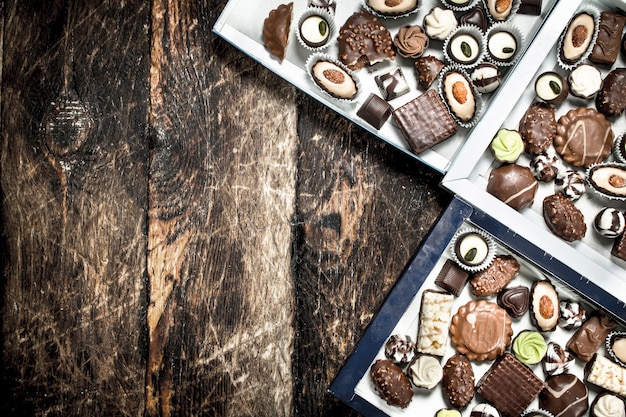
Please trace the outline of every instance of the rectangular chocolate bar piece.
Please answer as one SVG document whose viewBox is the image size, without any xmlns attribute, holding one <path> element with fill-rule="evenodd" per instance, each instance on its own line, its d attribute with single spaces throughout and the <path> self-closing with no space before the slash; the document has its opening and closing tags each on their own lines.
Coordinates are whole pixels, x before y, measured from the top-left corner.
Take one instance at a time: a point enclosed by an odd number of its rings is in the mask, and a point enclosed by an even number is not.
<svg viewBox="0 0 626 417">
<path fill-rule="evenodd" d="M 586 364 L 584 373 L 585 381 L 592 384 L 622 396 L 626 396 L 626 369 L 620 365 L 601 355 L 594 355 L 591 361 Z"/>
<path fill-rule="evenodd" d="M 437 277 L 435 280 L 436 285 L 450 293 L 458 297 L 468 281 L 469 273 L 459 268 L 451 259 L 447 259 Z"/>
<path fill-rule="evenodd" d="M 390 105 L 384 100 L 375 94 L 370 94 L 370 95 L 359 109 L 356 114 L 379 131 L 380 129 L 390 116 L 392 110 Z"/>
<path fill-rule="evenodd" d="M 458 126 L 454 119 L 448 110 L 443 100 L 435 90 L 431 89 L 409 102 L 394 111 L 393 115 L 405 138 L 413 151 L 418 154 L 453 135 L 458 131 Z"/>
<path fill-rule="evenodd" d="M 476 392 L 482 396 L 496 408 L 500 411 L 501 415 L 505 417 L 519 417 L 520 415 L 540 393 L 544 387 L 544 383 L 532 370 L 522 363 L 510 353 L 506 352 L 492 364 L 488 371 L 485 373 L 476 386 Z"/>
<path fill-rule="evenodd" d="M 522 14 L 538 16 L 541 14 L 542 4 L 542 0 L 521 0 L 520 5 L 518 10 L 518 14 Z"/>
<path fill-rule="evenodd" d="M 433 290 L 425 290 L 422 296 L 422 301 L 420 310 L 419 325 L 416 346 L 416 350 L 421 353 L 437 356 L 444 356 L 447 342 L 448 329 L 450 324 L 452 303 L 455 298 L 450 294 Z"/>
<path fill-rule="evenodd" d="M 626 17 L 618 13 L 603 11 L 600 15 L 599 30 L 597 39 L 594 45 L 589 59 L 596 64 L 604 64 L 611 65 L 615 63 L 620 49 L 620 45 L 622 37 L 622 32 L 626 23 Z"/>
</svg>

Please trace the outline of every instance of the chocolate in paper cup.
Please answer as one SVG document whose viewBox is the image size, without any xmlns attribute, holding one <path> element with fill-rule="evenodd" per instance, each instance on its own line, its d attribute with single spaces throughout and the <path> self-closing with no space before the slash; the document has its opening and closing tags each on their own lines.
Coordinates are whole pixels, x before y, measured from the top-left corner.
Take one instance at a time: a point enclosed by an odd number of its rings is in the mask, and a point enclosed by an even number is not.
<svg viewBox="0 0 626 417">
<path fill-rule="evenodd" d="M 598 10 L 594 7 L 586 6 L 586 7 L 578 11 L 570 20 L 559 38 L 557 52 L 557 62 L 560 67 L 566 71 L 570 71 L 572 70 L 582 63 L 585 62 L 591 53 L 596 42 L 599 30 L 600 14 Z M 585 13 L 593 17 L 594 23 L 594 32 L 590 42 L 586 50 L 576 61 L 570 62 L 564 60 L 562 51 L 566 35 L 570 26 L 576 17 Z"/>
<path fill-rule="evenodd" d="M 474 126 L 480 118 L 483 110 L 484 104 L 482 96 L 475 87 L 466 71 L 458 65 L 449 65 L 440 71 L 439 80 L 439 93 L 451 114 L 459 126 L 466 128 L 470 128 Z M 472 92 L 475 103 L 475 108 L 473 116 L 468 120 L 462 120 L 452 108 L 447 98 L 444 82 L 448 74 L 455 72 L 464 76 Z"/>
<path fill-rule="evenodd" d="M 626 367 L 626 361 L 620 359 L 616 353 L 614 347 L 615 342 L 619 340 L 623 340 L 626 344 L 626 332 L 622 331 L 612 331 L 607 337 L 605 343 L 607 352 L 609 356 L 613 361 L 617 363 L 623 367 Z"/>
<path fill-rule="evenodd" d="M 614 193 L 609 189 L 603 187 L 604 182 L 609 180 L 607 178 L 612 178 L 612 182 L 619 181 L 626 183 L 626 164 L 622 163 L 608 162 L 591 165 L 586 171 L 586 178 L 587 190 L 590 190 L 593 197 L 610 206 L 619 202 L 626 202 L 626 186 L 617 188 L 624 190 L 624 195 L 618 195 Z M 599 174 L 600 170 L 606 171 Z M 620 175 L 613 175 L 617 173 Z"/>
<path fill-rule="evenodd" d="M 357 75 L 351 70 L 337 59 L 327 54 L 321 53 L 313 53 L 307 60 L 305 66 L 307 72 L 312 82 L 328 97 L 339 102 L 348 103 L 355 103 L 360 95 L 362 91 L 361 83 Z M 351 77 L 355 84 L 356 88 L 356 94 L 350 98 L 344 98 L 336 96 L 320 85 L 313 74 L 313 69 L 316 64 L 322 61 L 326 61 L 341 69 L 346 74 Z"/>
<path fill-rule="evenodd" d="M 301 46 L 310 51 L 319 51 L 328 47 L 337 37 L 337 28 L 335 23 L 335 19 L 328 9 L 317 7 L 307 7 L 297 20 L 298 23 L 296 29 L 295 27 L 296 36 Z M 325 43 L 317 46 L 307 44 L 302 37 L 301 30 L 301 26 L 306 19 L 313 16 L 320 16 L 327 24 L 326 30 L 328 31 Z"/>
<path fill-rule="evenodd" d="M 486 52 L 486 60 L 498 66 L 503 67 L 513 66 L 518 61 L 522 55 L 522 50 L 524 46 L 524 39 L 522 33 L 517 26 L 510 22 L 503 22 L 499 23 L 496 23 L 489 28 L 484 37 L 484 41 Z M 494 42 L 499 39 L 493 37 L 495 36 L 505 36 L 503 40 L 511 40 L 507 35 L 496 35 L 500 33 L 507 33 L 511 35 L 515 41 L 516 46 L 513 55 L 509 58 L 507 53 L 495 50 L 493 52 L 489 41 Z M 503 55 L 493 55 L 496 53 L 503 53 Z"/>
<path fill-rule="evenodd" d="M 456 12 L 460 12 L 467 11 L 473 8 L 477 4 L 479 0 L 441 0 L 441 3 L 447 8 L 452 10 Z"/>
<path fill-rule="evenodd" d="M 520 417 L 555 417 L 553 414 L 546 410 L 542 409 L 530 409 L 523 412 Z"/>
<path fill-rule="evenodd" d="M 473 273 L 486 269 L 492 263 L 496 253 L 496 249 L 495 240 L 483 230 L 471 227 L 468 227 L 457 231 L 451 240 L 449 248 L 451 259 L 460 267 L 468 272 Z M 463 260 L 463 255 L 461 255 L 461 242 L 469 236 L 473 239 L 477 235 L 479 240 L 484 242 L 484 247 L 477 251 L 477 255 L 485 251 L 484 258 L 479 262 L 475 264 L 469 263 Z"/>
<path fill-rule="evenodd" d="M 486 48 L 484 42 L 484 36 L 480 28 L 474 25 L 464 25 L 456 28 L 444 41 L 443 50 L 445 60 L 455 64 L 467 71 L 471 70 L 483 62 L 486 52 Z M 471 61 L 463 62 L 464 51 L 459 48 L 463 47 L 458 43 L 459 37 L 467 35 L 476 40 L 476 55 Z"/>
<path fill-rule="evenodd" d="M 387 19 L 396 19 L 406 17 L 417 12 L 420 8 L 423 0 L 416 0 L 415 6 L 407 10 L 401 11 L 397 13 L 390 12 L 386 12 L 375 8 L 376 3 L 379 3 L 383 8 L 388 6 L 385 6 L 385 0 L 362 0 L 362 4 L 364 9 L 376 16 L 380 18 Z"/>
<path fill-rule="evenodd" d="M 615 139 L 613 147 L 612 153 L 616 161 L 620 163 L 626 164 L 626 150 L 625 148 L 626 144 L 625 140 L 626 132 L 621 132 Z"/>
<path fill-rule="evenodd" d="M 502 13 L 498 13 L 495 9 L 495 5 L 498 0 L 483 0 L 483 4 L 487 17 L 492 24 L 500 22 L 511 21 L 516 14 L 519 9 L 522 0 L 511 0 L 511 7 L 509 12 L 505 17 Z"/>
</svg>

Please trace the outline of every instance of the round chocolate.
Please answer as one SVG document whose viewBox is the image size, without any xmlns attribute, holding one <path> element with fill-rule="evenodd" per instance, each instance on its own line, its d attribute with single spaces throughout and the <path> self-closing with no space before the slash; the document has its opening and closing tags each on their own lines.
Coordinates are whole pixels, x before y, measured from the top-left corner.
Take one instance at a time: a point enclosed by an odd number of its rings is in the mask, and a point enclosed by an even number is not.
<svg viewBox="0 0 626 417">
<path fill-rule="evenodd" d="M 529 164 L 530 169 L 537 180 L 543 182 L 548 182 L 552 181 L 557 177 L 559 173 L 565 169 L 562 162 L 557 156 L 553 148 L 549 147 L 545 151 L 538 155 L 534 155 Z"/>
<path fill-rule="evenodd" d="M 460 417 L 462 416 L 459 410 L 453 409 L 439 409 L 435 415 L 435 417 Z"/>
<path fill-rule="evenodd" d="M 620 236 L 626 228 L 626 218 L 622 212 L 612 207 L 605 207 L 598 212 L 594 219 L 594 229 L 599 235 L 610 239 L 614 239 Z"/>
<path fill-rule="evenodd" d="M 561 300 L 559 305 L 560 313 L 559 326 L 567 330 L 571 330 L 579 328 L 586 319 L 586 310 L 577 302 L 569 300 Z"/>
<path fill-rule="evenodd" d="M 571 94 L 577 97 L 585 99 L 589 99 L 595 96 L 601 88 L 603 83 L 601 71 L 595 66 L 587 64 L 582 64 L 571 72 L 568 77 L 568 83 Z"/>
<path fill-rule="evenodd" d="M 395 58 L 395 52 L 390 34 L 387 28 L 382 24 L 378 18 L 365 10 L 362 10 L 351 15 L 340 29 L 338 40 L 339 60 L 353 70 L 359 69 L 386 60 L 391 60 Z"/>
<path fill-rule="evenodd" d="M 545 356 L 547 349 L 547 344 L 541 333 L 535 331 L 523 330 L 513 339 L 512 350 L 518 360 L 527 365 L 531 365 L 539 363 Z"/>
<path fill-rule="evenodd" d="M 589 408 L 588 395 L 588 390 L 585 384 L 579 378 L 572 374 L 560 374 L 547 379 L 544 388 L 539 395 L 539 407 L 552 413 L 556 416 L 569 417 L 582 417 Z"/>
<path fill-rule="evenodd" d="M 414 394 L 409 379 L 404 373 L 401 368 L 390 361 L 385 359 L 378 359 L 372 366 L 370 370 L 370 374 L 375 390 L 383 400 L 385 400 L 389 405 L 404 408 L 408 406 L 412 399 Z"/>
<path fill-rule="evenodd" d="M 410 336 L 392 335 L 385 344 L 385 355 L 387 359 L 398 365 L 403 365 L 410 362 L 415 357 L 415 343 L 412 341 Z"/>
<path fill-rule="evenodd" d="M 498 293 L 497 300 L 498 305 L 506 310 L 509 315 L 514 318 L 518 318 L 524 315 L 529 309 L 529 302 L 530 289 L 524 286 L 519 286 L 517 287 L 507 288 Z"/>
<path fill-rule="evenodd" d="M 532 206 L 538 186 L 537 182 L 529 168 L 514 164 L 508 164 L 492 170 L 490 174 L 487 186 L 487 192 L 494 196 L 516 210 L 520 210 Z"/>
<path fill-rule="evenodd" d="M 626 405 L 623 398 L 613 393 L 605 391 L 597 395 L 594 399 L 590 407 L 590 417 L 626 417 Z"/>
<path fill-rule="evenodd" d="M 547 103 L 554 104 L 560 104 L 567 98 L 569 90 L 568 84 L 566 83 L 564 78 L 559 74 L 550 70 L 538 76 L 535 82 L 535 90 L 537 97 Z"/>
<path fill-rule="evenodd" d="M 502 81 L 498 67 L 489 63 L 481 63 L 473 70 L 470 77 L 473 84 L 479 92 L 484 94 L 493 92 L 499 87 Z"/>
<path fill-rule="evenodd" d="M 439 384 L 443 377 L 443 369 L 439 359 L 429 355 L 421 355 L 414 358 L 407 369 L 407 374 L 413 385 L 419 388 L 432 389 Z"/>
<path fill-rule="evenodd" d="M 410 26 L 407 25 L 400 28 L 394 38 L 394 44 L 396 47 L 398 54 L 406 58 L 417 58 L 422 55 L 429 44 L 429 39 L 421 27 L 416 25 Z"/>
<path fill-rule="evenodd" d="M 543 214 L 544 220 L 549 229 L 557 236 L 566 241 L 571 242 L 582 239 L 585 235 L 587 229 L 583 213 L 575 206 L 573 202 L 562 194 L 558 193 L 553 195 L 545 197 L 543 203 Z"/>
<path fill-rule="evenodd" d="M 487 403 L 480 403 L 473 407 L 469 417 L 500 417 L 500 413 L 496 408 L 491 405 Z"/>
<path fill-rule="evenodd" d="M 546 354 L 543 359 L 542 366 L 544 371 L 547 376 L 557 375 L 569 372 L 575 362 L 575 358 L 570 351 L 566 350 L 560 345 L 554 342 L 549 342 L 547 347 Z"/>
<path fill-rule="evenodd" d="M 444 40 L 456 29 L 458 25 L 457 20 L 452 10 L 444 9 L 435 6 L 424 18 L 423 25 L 428 36 L 433 39 Z"/>
<path fill-rule="evenodd" d="M 474 232 L 471 232 L 460 235 L 456 240 L 454 251 L 456 258 L 463 264 L 469 266 L 476 266 L 481 264 L 488 256 L 490 251 L 489 244 L 485 238 L 479 234 Z"/>
<path fill-rule="evenodd" d="M 537 329 L 543 332 L 550 332 L 556 329 L 560 315 L 559 302 L 558 295 L 555 288 L 549 280 L 539 280 L 534 282 L 531 288 L 530 308 L 531 312 L 531 320 Z"/>
<path fill-rule="evenodd" d="M 611 358 L 616 362 L 622 366 L 626 366 L 626 332 L 620 331 L 614 331 L 609 334 L 606 341 L 607 350 Z"/>
<path fill-rule="evenodd" d="M 313 48 L 320 47 L 324 45 L 328 42 L 330 34 L 330 30 L 328 21 L 323 16 L 314 14 L 305 18 L 300 24 L 299 31 L 301 40 L 307 45 Z"/>
<path fill-rule="evenodd" d="M 476 62 L 480 56 L 481 48 L 481 40 L 476 37 L 471 33 L 459 32 L 458 31 L 447 40 L 447 53 L 451 60 L 463 65 L 470 65 Z"/>
<path fill-rule="evenodd" d="M 562 171 L 560 171 L 555 180 L 555 193 L 561 193 L 567 197 L 574 201 L 580 198 L 585 191 L 585 175 L 579 172 L 569 169 Z"/>
<path fill-rule="evenodd" d="M 566 30 L 561 47 L 560 55 L 563 62 L 570 64 L 576 63 L 588 50 L 594 35 L 595 29 L 595 20 L 593 16 L 585 12 L 581 12 L 572 18 Z"/>
<path fill-rule="evenodd" d="M 492 59 L 493 59 L 497 62 L 507 63 L 512 61 L 515 57 L 518 47 L 517 40 L 513 34 L 504 30 L 490 31 L 487 41 L 487 50 Z"/>
</svg>

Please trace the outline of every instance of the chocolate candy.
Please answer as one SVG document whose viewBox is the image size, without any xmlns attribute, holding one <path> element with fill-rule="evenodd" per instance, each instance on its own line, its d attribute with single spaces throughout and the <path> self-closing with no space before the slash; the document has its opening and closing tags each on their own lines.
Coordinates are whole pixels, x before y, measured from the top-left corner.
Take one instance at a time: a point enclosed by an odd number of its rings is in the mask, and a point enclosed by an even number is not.
<svg viewBox="0 0 626 417">
<path fill-rule="evenodd" d="M 357 112 L 357 115 L 378 130 L 383 126 L 390 116 L 392 111 L 391 106 L 384 100 L 375 94 L 371 94 L 364 102 Z"/>
<path fill-rule="evenodd" d="M 568 85 L 563 77 L 559 74 L 551 71 L 540 74 L 535 81 L 535 90 L 537 97 L 547 103 L 556 105 L 562 103 L 567 98 L 569 91 Z"/>
<path fill-rule="evenodd" d="M 473 407 L 469 417 L 500 417 L 500 414 L 496 408 L 491 405 L 487 403 L 480 403 Z"/>
<path fill-rule="evenodd" d="M 358 92 L 358 89 L 356 81 L 351 74 L 337 64 L 328 60 L 320 59 L 312 66 L 311 70 L 313 79 L 318 86 L 333 97 L 340 99 L 350 100 L 355 98 Z"/>
<path fill-rule="evenodd" d="M 571 94 L 577 97 L 585 99 L 593 98 L 598 92 L 602 86 L 602 75 L 599 69 L 592 65 L 584 64 L 579 66 L 570 73 L 568 77 L 568 86 L 569 84 Z"/>
<path fill-rule="evenodd" d="M 507 63 L 513 61 L 520 45 L 518 45 L 517 40 L 514 34 L 505 30 L 491 30 L 488 35 L 487 42 L 487 52 L 492 59 L 498 63 Z"/>
<path fill-rule="evenodd" d="M 543 332 L 547 332 L 554 331 L 557 326 L 560 314 L 559 305 L 559 299 L 555 288 L 549 280 L 539 280 L 534 282 L 531 288 L 531 300 L 530 304 L 531 316 L 531 320 L 537 329 Z"/>
<path fill-rule="evenodd" d="M 545 103 L 534 103 L 528 109 L 520 121 L 519 127 L 519 131 L 525 143 L 525 151 L 534 155 L 544 152 L 551 145 L 556 134 L 557 125 L 555 117 L 555 109 L 551 106 Z"/>
<path fill-rule="evenodd" d="M 616 68 L 609 73 L 604 79 L 602 87 L 596 96 L 596 108 L 607 117 L 616 117 L 622 113 L 626 107 L 626 94 L 623 93 L 626 89 L 626 68 Z"/>
<path fill-rule="evenodd" d="M 475 270 L 482 269 L 486 266 L 487 262 L 491 261 L 494 251 L 494 244 L 486 237 L 474 230 L 465 230 L 457 234 L 453 241 L 454 245 L 453 254 L 454 258 L 459 264 L 463 268 L 467 270 Z"/>
<path fill-rule="evenodd" d="M 385 60 L 391 60 L 395 59 L 395 51 L 390 33 L 377 17 L 366 11 L 362 10 L 351 15 L 340 29 L 338 40 L 339 59 L 352 70 L 363 68 Z"/>
<path fill-rule="evenodd" d="M 561 160 L 557 157 L 553 148 L 549 147 L 543 152 L 537 155 L 534 155 L 530 162 L 529 166 L 533 174 L 538 181 L 549 182 L 555 179 L 561 171 L 565 169 Z"/>
<path fill-rule="evenodd" d="M 547 349 L 547 344 L 541 333 L 535 331 L 523 330 L 513 339 L 512 349 L 517 359 L 523 363 L 529 365 L 537 364 L 542 360 L 546 353 Z"/>
<path fill-rule="evenodd" d="M 328 21 L 326 17 L 320 14 L 312 14 L 302 19 L 299 25 L 299 32 L 300 38 L 304 44 L 312 48 L 317 48 L 323 46 L 328 42 L 330 35 L 330 30 Z"/>
<path fill-rule="evenodd" d="M 518 318 L 524 315 L 529 310 L 529 302 L 530 290 L 524 286 L 519 286 L 517 287 L 507 288 L 498 293 L 497 300 L 498 305 L 506 310 L 509 315 L 514 318 Z"/>
<path fill-rule="evenodd" d="M 271 10 L 268 16 L 264 21 L 263 30 L 262 34 L 265 46 L 271 54 L 275 56 L 282 62 L 285 57 L 285 52 L 289 37 L 293 7 L 293 2 L 286 4 L 281 4 L 275 9 Z"/>
<path fill-rule="evenodd" d="M 487 186 L 487 192 L 494 196 L 516 210 L 520 210 L 532 206 L 538 186 L 537 182 L 529 168 L 516 164 L 508 164 L 492 170 L 490 174 Z"/>
<path fill-rule="evenodd" d="M 370 375 L 375 389 L 379 396 L 391 406 L 403 408 L 407 407 L 413 398 L 413 391 L 409 380 L 400 367 L 388 360 L 384 359 L 378 359 L 372 366 L 370 370 Z"/>
<path fill-rule="evenodd" d="M 459 354 L 455 354 L 447 360 L 443 368 L 443 374 L 442 385 L 444 396 L 452 407 L 459 409 L 464 409 L 473 399 L 475 390 L 474 383 L 475 382 L 473 369 L 468 359 L 463 355 Z"/>
<path fill-rule="evenodd" d="M 429 44 L 429 39 L 422 28 L 416 25 L 410 26 L 407 25 L 400 28 L 394 38 L 394 44 L 399 55 L 400 55 L 406 58 L 417 58 L 422 55 Z"/>
<path fill-rule="evenodd" d="M 408 335 L 403 336 L 401 335 L 393 335 L 386 341 L 384 349 L 386 358 L 395 364 L 402 365 L 409 363 L 415 357 L 415 344 Z"/>
<path fill-rule="evenodd" d="M 626 199 L 626 164 L 621 164 L 606 163 L 593 166 L 589 169 L 587 179 L 589 184 L 595 192 L 602 196 L 621 200 Z"/>
<path fill-rule="evenodd" d="M 404 95 L 410 91 L 409 87 L 403 74 L 401 68 L 398 67 L 386 73 L 375 76 L 375 81 L 379 88 L 384 99 L 388 101 Z"/>
<path fill-rule="evenodd" d="M 562 194 L 558 193 L 544 198 L 543 205 L 543 214 L 544 220 L 549 229 L 557 236 L 566 241 L 571 242 L 582 239 L 586 233 L 586 226 L 583 213 L 575 206 L 573 202 Z"/>
<path fill-rule="evenodd" d="M 452 303 L 455 298 L 450 294 L 433 290 L 425 290 L 422 296 L 419 324 L 416 346 L 417 352 L 439 356 L 444 356 L 447 342 L 447 330 L 450 320 Z"/>
<path fill-rule="evenodd" d="M 517 276 L 520 268 L 519 262 L 511 255 L 497 255 L 491 264 L 485 270 L 477 272 L 470 281 L 470 287 L 473 294 L 478 297 L 486 297 L 497 294 Z"/>
<path fill-rule="evenodd" d="M 607 391 L 604 391 L 597 395 L 594 399 L 590 407 L 590 417 L 626 417 L 626 405 L 621 397 Z"/>
<path fill-rule="evenodd" d="M 518 9 L 518 14 L 522 14 L 538 16 L 541 14 L 542 4 L 542 0 L 521 0 L 520 5 Z"/>
<path fill-rule="evenodd" d="M 547 379 L 545 387 L 539 395 L 539 407 L 550 412 L 555 416 L 572 417 L 582 417 L 589 407 L 588 396 L 588 390 L 585 384 L 573 374 L 560 374 Z"/>
<path fill-rule="evenodd" d="M 433 89 L 428 91 L 395 110 L 393 115 L 405 138 L 414 152 L 419 153 L 431 147 L 456 133 L 458 129 L 458 125 L 447 109 L 445 104 L 439 95 Z"/>
<path fill-rule="evenodd" d="M 469 277 L 468 272 L 461 270 L 451 259 L 447 259 L 437 277 L 435 280 L 435 284 L 450 293 L 458 297 L 466 284 Z"/>
<path fill-rule="evenodd" d="M 567 330 L 571 330 L 579 328 L 583 323 L 586 319 L 586 310 L 577 302 L 569 300 L 560 300 L 560 312 L 559 325 L 563 328 Z"/>
<path fill-rule="evenodd" d="M 481 33 L 476 30 L 476 34 L 465 30 L 463 31 L 456 31 L 446 42 L 446 51 L 450 59 L 462 65 L 470 65 L 476 62 L 480 56 L 481 52 L 482 39 L 476 36 Z"/>
<path fill-rule="evenodd" d="M 587 382 L 624 397 L 626 396 L 626 369 L 620 365 L 601 355 L 594 354 L 587 363 L 584 370 L 584 377 Z"/>
<path fill-rule="evenodd" d="M 573 64 L 583 57 L 590 45 L 595 31 L 595 20 L 589 13 L 581 12 L 572 18 L 567 28 L 564 36 L 560 54 L 562 61 L 568 64 Z"/>
<path fill-rule="evenodd" d="M 602 345 L 610 332 L 616 328 L 617 323 L 601 311 L 595 311 L 570 338 L 566 345 L 567 349 L 573 353 L 581 360 L 585 362 L 590 361 L 592 357 Z"/>
<path fill-rule="evenodd" d="M 478 27 L 481 31 L 486 32 L 489 25 L 487 17 L 483 8 L 481 7 L 477 7 L 465 13 L 459 17 L 459 25 L 473 25 Z"/>
<path fill-rule="evenodd" d="M 623 233 L 620 237 L 615 240 L 611 250 L 611 255 L 619 259 L 626 261 L 626 233 Z"/>
<path fill-rule="evenodd" d="M 443 9 L 439 7 L 434 7 L 424 18 L 424 28 L 428 36 L 433 39 L 444 40 L 455 30 L 458 24 L 455 16 L 453 10 Z"/>
<path fill-rule="evenodd" d="M 523 364 L 510 353 L 506 352 L 494 362 L 478 383 L 475 390 L 490 403 L 497 408 L 504 417 L 519 417 L 520 415 L 540 393 L 544 385 L 543 381 L 537 377 L 533 371 Z"/>
<path fill-rule="evenodd" d="M 430 87 L 445 65 L 442 61 L 431 55 L 418 58 L 415 62 L 415 69 L 419 86 L 426 90 Z"/>
<path fill-rule="evenodd" d="M 501 162 L 511 163 L 516 162 L 524 150 L 524 143 L 518 131 L 501 128 L 491 142 L 490 147 L 491 152 L 495 159 Z"/>
<path fill-rule="evenodd" d="M 406 14 L 414 10 L 418 7 L 418 0 L 398 0 L 394 2 L 390 2 L 385 0 L 368 0 L 367 5 L 378 13 L 387 16 L 396 16 Z"/>
<path fill-rule="evenodd" d="M 495 303 L 484 300 L 472 300 L 461 306 L 453 317 L 450 327 L 450 335 L 451 341 L 459 353 L 466 355 L 469 359 L 479 362 L 487 360 L 492 360 L 503 354 L 511 343 L 513 331 L 511 327 L 511 320 L 505 310 L 501 308 Z"/>
<path fill-rule="evenodd" d="M 489 63 L 480 63 L 473 71 L 470 76 L 470 78 L 473 84 L 479 92 L 484 94 L 493 92 L 499 87 L 502 81 L 498 67 Z"/>
<path fill-rule="evenodd" d="M 597 213 L 594 219 L 594 229 L 600 236 L 611 239 L 614 239 L 620 236 L 626 228 L 626 218 L 622 212 L 612 207 L 605 207 Z"/>
<path fill-rule="evenodd" d="M 579 172 L 569 169 L 562 171 L 560 171 L 555 180 L 555 193 L 560 193 L 574 201 L 580 198 L 585 191 L 585 175 Z"/>
<path fill-rule="evenodd" d="M 503 21 L 507 19 L 511 13 L 513 4 L 513 0 L 486 0 L 488 11 L 495 22 L 496 21 Z"/>
<path fill-rule="evenodd" d="M 469 79 L 463 74 L 456 71 L 449 71 L 444 75 L 442 80 L 444 96 L 447 104 L 452 114 L 462 122 L 469 122 L 475 116 L 476 110 L 476 103 L 474 94 Z"/>
<path fill-rule="evenodd" d="M 421 355 L 414 358 L 414 359 L 410 364 L 407 370 L 407 374 L 410 380 L 416 387 L 431 390 L 440 383 L 443 377 L 443 369 L 438 358 L 428 355 Z"/>
<path fill-rule="evenodd" d="M 574 364 L 575 359 L 571 352 L 565 349 L 560 345 L 554 342 L 549 342 L 547 348 L 546 353 L 542 362 L 542 366 L 544 371 L 547 376 L 557 375 L 565 373 L 568 373 Z"/>
<path fill-rule="evenodd" d="M 626 17 L 622 14 L 604 11 L 600 15 L 599 29 L 598 34 L 589 59 L 594 63 L 611 65 L 615 63 L 619 51 L 622 32 L 626 23 Z"/>
<path fill-rule="evenodd" d="M 626 332 L 620 331 L 613 331 L 607 338 L 606 345 L 608 354 L 614 361 L 623 366 L 626 367 Z"/>
</svg>

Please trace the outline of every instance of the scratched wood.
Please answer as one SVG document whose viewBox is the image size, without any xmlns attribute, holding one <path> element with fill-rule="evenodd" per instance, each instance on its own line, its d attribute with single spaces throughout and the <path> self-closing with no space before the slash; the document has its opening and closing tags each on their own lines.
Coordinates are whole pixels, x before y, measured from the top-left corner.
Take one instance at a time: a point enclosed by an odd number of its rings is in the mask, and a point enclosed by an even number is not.
<svg viewBox="0 0 626 417">
<path fill-rule="evenodd" d="M 0 241 L 0 260 L 6 277 L 2 282 L 2 353 L 0 365 L 4 390 L 0 390 L 2 415 L 307 416 L 356 414 L 327 394 L 328 386 L 450 196 L 436 186 L 441 177 L 404 156 L 295 89 L 210 32 L 226 1 L 131 1 L 85 6 L 80 1 L 25 2 L 15 0 L 0 4 L 3 20 L 0 181 L 4 235 Z"/>
<path fill-rule="evenodd" d="M 144 407 L 145 345 L 145 312 L 147 148 L 145 138 L 148 109 L 147 100 L 149 7 L 142 1 L 84 3 L 80 1 L 59 0 L 42 2 L 3 1 L 2 128 L 0 166 L 2 197 L 4 267 L 2 315 L 2 415 L 142 415 Z"/>
</svg>

